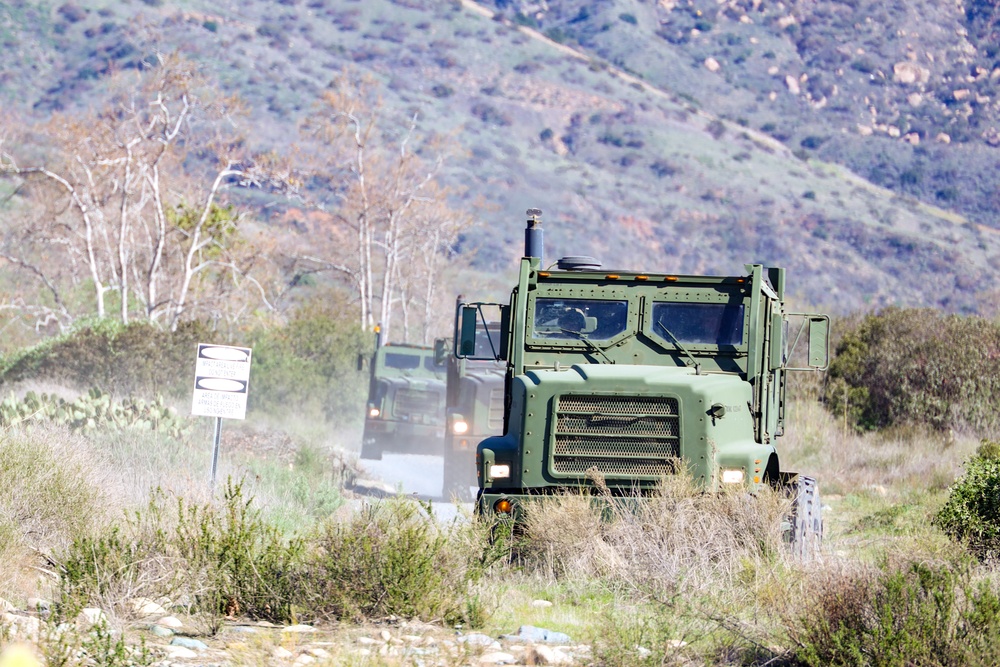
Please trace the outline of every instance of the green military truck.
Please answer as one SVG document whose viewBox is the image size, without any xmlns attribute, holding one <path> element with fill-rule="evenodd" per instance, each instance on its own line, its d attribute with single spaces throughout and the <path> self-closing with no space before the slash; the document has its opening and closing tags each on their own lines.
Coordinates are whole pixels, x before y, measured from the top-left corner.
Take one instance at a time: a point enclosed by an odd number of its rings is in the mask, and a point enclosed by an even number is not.
<svg viewBox="0 0 1000 667">
<path fill-rule="evenodd" d="M 368 397 L 360 458 L 380 461 L 384 452 L 435 455 L 441 454 L 445 424 L 445 387 L 446 367 L 437 361 L 432 347 L 393 343 L 380 344 L 380 334 L 376 328 L 375 350 L 368 363 L 370 374 Z"/>
<path fill-rule="evenodd" d="M 716 277 L 603 269 L 593 258 L 569 257 L 559 260 L 554 269 L 543 264 L 540 210 L 530 209 L 517 285 L 508 304 L 494 304 L 503 314 L 496 355 L 484 355 L 475 343 L 484 328 L 484 304 L 464 304 L 458 311 L 456 357 L 468 359 L 501 359 L 506 362 L 504 434 L 484 439 L 477 447 L 478 511 L 488 515 L 516 515 L 530 496 L 590 487 L 598 476 L 612 493 L 625 495 L 654 488 L 662 478 L 686 469 L 709 492 L 736 485 L 755 491 L 768 484 L 786 489 L 795 497 L 786 532 L 795 550 L 807 555 L 817 548 L 822 528 L 816 480 L 783 470 L 775 444 L 784 429 L 786 372 L 825 369 L 829 358 L 829 317 L 785 311 L 785 270 L 748 264 L 741 275 Z M 801 367 L 791 364 L 804 355 Z M 800 341 L 806 349 L 794 354 Z"/>
<path fill-rule="evenodd" d="M 472 499 L 471 488 L 477 485 L 475 454 L 478 443 L 489 436 L 503 433 L 504 407 L 504 382 L 506 363 L 496 360 L 497 354 L 490 346 L 490 338 L 499 342 L 499 322 L 488 321 L 486 327 L 481 328 L 477 342 L 477 355 L 486 358 L 474 359 L 459 358 L 450 353 L 452 340 L 440 338 L 436 343 L 439 359 L 446 360 L 447 366 L 445 426 L 442 497 L 447 499 L 455 498 L 464 502 Z"/>
</svg>

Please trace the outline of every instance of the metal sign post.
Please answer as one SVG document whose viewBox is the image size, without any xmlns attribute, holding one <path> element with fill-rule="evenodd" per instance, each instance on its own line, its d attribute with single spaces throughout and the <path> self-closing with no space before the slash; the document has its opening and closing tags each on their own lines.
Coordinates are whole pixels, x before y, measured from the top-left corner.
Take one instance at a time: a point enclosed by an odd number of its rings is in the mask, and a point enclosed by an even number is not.
<svg viewBox="0 0 1000 667">
<path fill-rule="evenodd" d="M 245 419 L 252 350 L 248 348 L 207 344 L 199 344 L 196 365 L 192 407 L 192 416 L 208 416 L 216 418 L 213 439 L 213 452 L 211 476 L 211 484 L 214 489 L 216 479 L 223 418 Z"/>
</svg>

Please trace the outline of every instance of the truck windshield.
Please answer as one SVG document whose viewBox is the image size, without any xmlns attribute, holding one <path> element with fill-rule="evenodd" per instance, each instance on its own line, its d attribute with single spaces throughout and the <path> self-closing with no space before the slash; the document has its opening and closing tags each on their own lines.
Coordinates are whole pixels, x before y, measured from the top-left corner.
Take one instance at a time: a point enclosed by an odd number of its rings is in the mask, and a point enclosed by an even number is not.
<svg viewBox="0 0 1000 667">
<path fill-rule="evenodd" d="M 533 338 L 566 339 L 580 338 L 577 334 L 581 334 L 592 340 L 607 340 L 626 330 L 628 319 L 628 301 L 581 299 L 537 298 L 535 303 Z"/>
<path fill-rule="evenodd" d="M 723 346 L 739 346 L 743 343 L 744 304 L 740 302 L 734 303 L 654 303 L 652 308 L 653 322 L 653 332 L 662 337 L 671 338 L 663 331 L 664 327 L 683 344 L 701 344 Z"/>
<path fill-rule="evenodd" d="M 384 357 L 384 363 L 385 367 L 390 368 L 404 370 L 416 369 L 420 367 L 422 356 L 409 354 L 387 352 Z"/>
</svg>

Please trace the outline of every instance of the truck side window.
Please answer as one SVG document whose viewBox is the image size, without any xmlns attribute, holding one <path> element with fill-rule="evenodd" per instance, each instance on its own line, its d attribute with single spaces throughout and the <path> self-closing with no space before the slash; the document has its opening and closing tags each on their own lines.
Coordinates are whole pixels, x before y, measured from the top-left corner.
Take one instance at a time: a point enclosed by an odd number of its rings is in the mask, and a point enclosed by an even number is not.
<svg viewBox="0 0 1000 667">
<path fill-rule="evenodd" d="M 628 323 L 628 302 L 611 300 L 538 298 L 535 303 L 533 338 L 570 339 L 577 338 L 576 334 L 582 334 L 591 340 L 605 340 L 625 331 Z"/>
<path fill-rule="evenodd" d="M 660 303 L 653 304 L 653 332 L 659 336 L 669 339 L 669 335 L 660 328 L 665 328 L 682 343 L 724 346 L 739 346 L 743 343 L 744 306 L 743 302 L 731 303 Z"/>
</svg>

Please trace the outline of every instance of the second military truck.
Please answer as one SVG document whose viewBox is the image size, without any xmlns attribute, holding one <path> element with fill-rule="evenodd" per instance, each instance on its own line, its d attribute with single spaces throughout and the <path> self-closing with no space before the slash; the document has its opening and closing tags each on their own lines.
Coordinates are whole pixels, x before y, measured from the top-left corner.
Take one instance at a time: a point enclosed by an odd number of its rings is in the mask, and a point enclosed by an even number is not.
<svg viewBox="0 0 1000 667">
<path fill-rule="evenodd" d="M 507 304 L 500 304 L 503 323 L 493 354 L 483 355 L 475 340 L 483 335 L 483 304 L 469 304 L 459 308 L 455 354 L 462 359 L 501 359 L 506 363 L 504 434 L 485 439 L 477 446 L 478 510 L 487 515 L 517 515 L 530 497 L 570 489 L 593 488 L 598 478 L 613 493 L 625 495 L 654 488 L 663 477 L 687 470 L 707 492 L 738 486 L 754 491 L 767 484 L 787 490 L 795 499 L 786 532 L 795 549 L 805 555 L 817 548 L 822 528 L 815 480 L 783 469 L 776 443 L 784 428 L 786 371 L 824 369 L 828 362 L 829 319 L 825 315 L 788 313 L 785 306 L 785 270 L 748 264 L 743 274 L 728 276 L 692 276 L 653 271 L 607 270 L 590 257 L 566 257 L 550 269 L 543 261 L 540 211 L 531 209 L 518 279 Z M 802 367 L 791 366 L 792 352 L 800 341 L 806 346 Z"/>
<path fill-rule="evenodd" d="M 464 502 L 472 499 L 471 489 L 477 485 L 475 454 L 478 443 L 489 436 L 503 433 L 504 405 L 504 379 L 506 364 L 496 360 L 499 351 L 490 346 L 491 340 L 499 342 L 500 322 L 489 320 L 480 329 L 477 341 L 477 359 L 459 358 L 451 354 L 452 339 L 440 339 L 435 343 L 439 359 L 447 361 L 446 402 L 446 426 L 443 454 L 443 478 L 442 497 L 447 500 L 453 498 Z M 459 297 L 459 308 L 463 298 Z"/>
<path fill-rule="evenodd" d="M 433 348 L 406 344 L 380 344 L 380 332 L 375 331 L 375 350 L 369 361 L 369 390 L 360 458 L 380 460 L 384 452 L 439 455 L 442 451 L 445 423 L 445 383 L 446 367 L 436 359 Z"/>
</svg>

